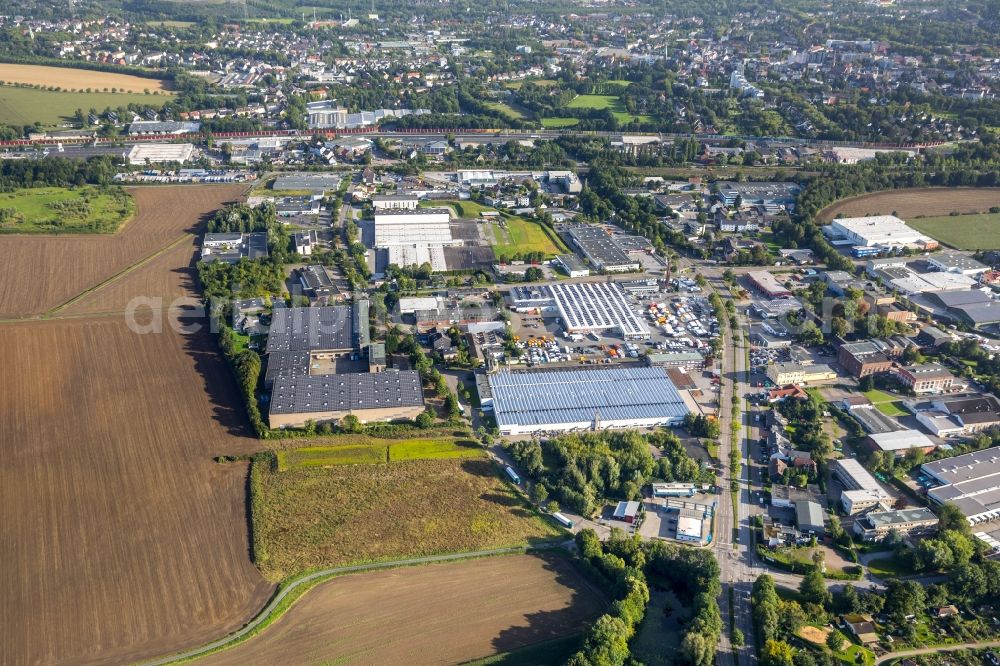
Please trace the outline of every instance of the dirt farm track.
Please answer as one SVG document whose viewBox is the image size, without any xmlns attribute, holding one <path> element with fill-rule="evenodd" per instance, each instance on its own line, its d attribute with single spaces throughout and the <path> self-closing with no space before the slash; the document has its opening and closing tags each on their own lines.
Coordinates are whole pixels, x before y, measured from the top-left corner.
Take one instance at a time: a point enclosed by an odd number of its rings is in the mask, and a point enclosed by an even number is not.
<svg viewBox="0 0 1000 666">
<path fill-rule="evenodd" d="M 591 588 L 571 564 L 556 556 L 515 555 L 447 564 L 438 564 L 335 578 L 310 591 L 277 622 L 243 644 L 197 661 L 208 666 L 241 666 L 245 664 L 406 664 L 415 666 L 460 663 L 499 652 L 505 652 L 580 631 L 586 623 L 595 619 L 603 607 L 603 596 Z"/>
<path fill-rule="evenodd" d="M 272 590 L 250 562 L 245 505 L 246 466 L 214 464 L 212 456 L 254 449 L 232 379 L 207 334 L 182 335 L 169 329 L 141 336 L 129 330 L 118 309 L 114 314 L 61 316 L 0 323 L 0 361 L 8 380 L 0 384 L 0 482 L 5 498 L 0 507 L 2 574 L 0 664 L 123 664 L 197 645 L 239 627 L 265 603 Z M 231 187 L 136 189 L 139 213 L 119 235 L 96 237 L 0 237 L 0 311 L 8 315 L 42 313 L 132 266 L 132 271 L 92 291 L 79 303 L 99 311 L 133 296 L 189 290 L 193 247 L 188 236 L 206 214 L 240 193 Z M 155 261 L 135 263 L 168 247 Z"/>
</svg>

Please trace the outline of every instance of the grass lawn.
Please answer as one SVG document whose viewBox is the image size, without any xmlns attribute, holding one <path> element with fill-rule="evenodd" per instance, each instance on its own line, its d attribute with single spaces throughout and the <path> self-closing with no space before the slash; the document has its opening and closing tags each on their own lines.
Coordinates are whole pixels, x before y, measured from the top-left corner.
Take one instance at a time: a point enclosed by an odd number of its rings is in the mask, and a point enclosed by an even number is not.
<svg viewBox="0 0 1000 666">
<path fill-rule="evenodd" d="M 457 217 L 472 219 L 479 218 L 481 212 L 497 212 L 494 208 L 489 207 L 470 200 L 456 201 L 458 200 L 420 200 L 419 206 L 425 208 L 450 207 L 454 212 Z"/>
<path fill-rule="evenodd" d="M 524 84 L 529 82 L 540 87 L 550 87 L 557 84 L 557 80 L 545 79 L 529 79 L 522 81 L 513 81 L 505 83 L 504 85 L 507 89 L 516 90 L 520 89 Z"/>
<path fill-rule="evenodd" d="M 863 395 L 870 400 L 873 404 L 877 405 L 880 403 L 893 402 L 899 400 L 899 397 L 877 389 L 873 389 L 868 391 L 863 392 Z"/>
<path fill-rule="evenodd" d="M 484 458 L 423 460 L 374 464 L 338 464 L 328 467 L 298 465 L 282 471 L 264 456 L 256 458 L 251 475 L 251 514 L 255 562 L 267 579 L 277 581 L 307 570 L 343 565 L 522 545 L 566 534 L 560 527 L 538 515 L 520 494 L 504 481 L 494 463 Z"/>
<path fill-rule="evenodd" d="M 521 120 L 525 119 L 525 115 L 517 109 L 503 102 L 485 102 L 486 106 L 498 112 L 505 117 L 512 120 Z"/>
<path fill-rule="evenodd" d="M 859 645 L 853 643 L 845 649 L 839 652 L 833 653 L 834 658 L 840 662 L 853 665 L 873 666 L 875 662 L 875 656 L 873 652 Z M 859 661 L 859 655 L 861 655 L 861 659 Z"/>
<path fill-rule="evenodd" d="M 968 214 L 956 216 L 948 216 L 907 219 L 907 224 L 945 244 L 955 248 L 972 250 L 981 249 L 1000 249 L 1000 214 L 984 213 L 986 214 Z"/>
<path fill-rule="evenodd" d="M 83 109 L 85 113 L 91 108 L 101 111 L 108 107 L 115 108 L 133 103 L 160 107 L 171 99 L 168 95 L 157 95 L 137 93 L 85 92 L 65 92 L 16 87 L 4 85 L 0 87 L 0 123 L 15 125 L 29 125 L 38 122 L 47 127 L 55 127 L 70 120 L 77 109 Z M 155 84 L 151 80 L 151 88 Z"/>
<path fill-rule="evenodd" d="M 576 109 L 580 109 L 611 110 L 614 115 L 619 122 L 626 123 L 635 121 L 644 122 L 649 121 L 649 116 L 642 115 L 638 116 L 633 115 L 627 112 L 619 97 L 615 95 L 579 95 L 567 105 L 567 108 Z"/>
<path fill-rule="evenodd" d="M 902 401 L 895 401 L 893 402 L 887 402 L 879 403 L 875 406 L 879 411 L 888 416 L 895 417 L 905 416 L 910 413 L 902 406 Z"/>
<path fill-rule="evenodd" d="M 891 578 L 912 575 L 915 573 L 912 567 L 890 555 L 889 557 L 872 559 L 867 566 L 870 573 L 879 578 Z"/>
<path fill-rule="evenodd" d="M 579 119 L 570 117 L 550 117 L 541 119 L 542 126 L 547 129 L 555 129 L 571 127 L 575 126 L 579 124 Z"/>
<path fill-rule="evenodd" d="M 20 189 L 9 193 L 0 193 L 0 232 L 9 233 L 113 233 L 135 213 L 135 205 L 131 196 L 119 187 L 100 188 L 89 186 L 74 188 L 61 188 L 53 187 Z"/>
<path fill-rule="evenodd" d="M 494 251 L 498 259 L 504 260 L 514 256 L 519 253 L 532 252 L 540 252 L 548 256 L 569 252 L 553 233 L 551 234 L 539 224 L 514 216 L 504 216 L 506 225 L 504 229 L 494 225 L 493 230 L 496 241 Z"/>
<path fill-rule="evenodd" d="M 373 464 L 411 460 L 465 458 L 484 457 L 484 451 L 475 440 L 466 438 L 446 437 L 419 439 L 387 440 L 361 437 L 349 439 L 351 443 L 331 446 L 314 446 L 276 452 L 279 470 L 283 472 L 291 469 L 361 464 Z"/>
</svg>

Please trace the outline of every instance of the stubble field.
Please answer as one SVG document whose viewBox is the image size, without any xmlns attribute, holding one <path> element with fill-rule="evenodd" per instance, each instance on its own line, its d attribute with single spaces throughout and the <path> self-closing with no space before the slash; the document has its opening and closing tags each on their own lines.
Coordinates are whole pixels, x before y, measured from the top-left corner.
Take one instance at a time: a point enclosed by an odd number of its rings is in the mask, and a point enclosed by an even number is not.
<svg viewBox="0 0 1000 666">
<path fill-rule="evenodd" d="M 0 238 L 0 264 L 3 268 L 3 278 L 0 282 L 0 319 L 25 317 L 45 313 L 176 243 L 187 235 L 194 234 L 199 224 L 226 202 L 236 200 L 247 187 L 243 185 L 213 186 L 140 187 L 127 189 L 136 203 L 136 214 L 122 230 L 116 234 L 67 236 L 12 235 Z M 152 272 L 155 281 L 176 278 L 169 270 Z"/>
<path fill-rule="evenodd" d="M 61 88 L 65 90 L 85 90 L 89 88 L 95 91 L 115 89 L 122 92 L 141 93 L 145 91 L 168 91 L 167 82 L 160 79 L 147 78 L 128 74 L 81 69 L 39 65 L 0 63 L 0 82 L 27 84 Z"/>
<path fill-rule="evenodd" d="M 0 663 L 127 663 L 197 645 L 239 627 L 263 605 L 273 589 L 251 564 L 245 504 L 246 464 L 214 464 L 212 456 L 244 453 L 259 446 L 251 437 L 233 380 L 207 334 L 182 335 L 165 326 L 163 332 L 140 335 L 130 330 L 122 316 L 55 316 L 50 320 L 0 323 L 0 362 L 8 380 L 0 384 L 0 480 L 5 500 L 0 506 L 2 579 Z M 136 189 L 138 213 L 122 233 L 109 237 L 0 237 L 0 312 L 39 312 L 127 267 L 143 256 L 184 239 L 204 215 L 239 192 L 233 188 Z M 176 254 L 176 266 L 146 262 L 113 284 L 115 299 L 135 296 L 189 263 L 190 251 Z"/>
<path fill-rule="evenodd" d="M 993 206 L 1000 206 L 1000 188 L 919 188 L 879 192 L 846 199 L 835 203 L 822 210 L 817 216 L 819 222 L 828 222 L 841 214 L 845 217 L 858 217 L 872 215 L 894 214 L 905 220 L 922 216 L 926 217 L 947 216 L 953 211 L 965 214 L 986 212 Z"/>
<path fill-rule="evenodd" d="M 274 624 L 244 644 L 196 662 L 201 665 L 226 666 L 252 663 L 325 664 L 459 664 L 490 654 L 509 651 L 582 631 L 605 608 L 605 599 L 564 559 L 553 556 L 517 555 L 448 564 L 436 564 L 334 578 L 311 591 Z"/>
</svg>

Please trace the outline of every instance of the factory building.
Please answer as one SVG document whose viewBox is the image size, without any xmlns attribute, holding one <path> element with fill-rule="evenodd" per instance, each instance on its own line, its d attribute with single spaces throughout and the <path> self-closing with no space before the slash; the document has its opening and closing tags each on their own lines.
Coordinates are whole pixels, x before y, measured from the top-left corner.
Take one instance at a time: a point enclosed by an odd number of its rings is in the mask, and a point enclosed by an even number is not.
<svg viewBox="0 0 1000 666">
<path fill-rule="evenodd" d="M 527 372 L 500 372 L 488 376 L 497 425 L 503 435 L 516 435 L 549 432 L 588 431 L 616 428 L 639 428 L 680 424 L 688 412 L 688 408 L 663 368 L 605 368 Z"/>
</svg>

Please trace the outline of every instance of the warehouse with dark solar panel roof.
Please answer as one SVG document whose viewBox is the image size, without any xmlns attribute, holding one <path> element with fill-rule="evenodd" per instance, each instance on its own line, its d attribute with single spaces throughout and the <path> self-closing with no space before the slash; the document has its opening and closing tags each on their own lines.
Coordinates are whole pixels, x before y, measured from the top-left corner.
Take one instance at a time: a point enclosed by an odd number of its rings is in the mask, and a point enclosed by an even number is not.
<svg viewBox="0 0 1000 666">
<path fill-rule="evenodd" d="M 489 376 L 489 383 L 497 425 L 503 435 L 517 435 L 550 432 L 584 431 L 618 428 L 641 428 L 679 425 L 690 410 L 663 368 L 647 367 L 603 368 L 526 372 L 502 371 Z"/>
</svg>

